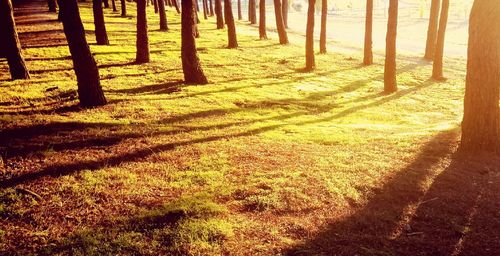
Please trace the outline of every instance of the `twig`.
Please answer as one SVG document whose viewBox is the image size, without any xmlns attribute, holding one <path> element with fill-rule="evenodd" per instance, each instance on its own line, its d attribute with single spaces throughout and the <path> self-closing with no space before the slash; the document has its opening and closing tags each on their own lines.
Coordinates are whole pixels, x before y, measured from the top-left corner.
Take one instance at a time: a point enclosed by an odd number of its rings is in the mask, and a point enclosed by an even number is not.
<svg viewBox="0 0 500 256">
<path fill-rule="evenodd" d="M 44 199 L 41 196 L 34 192 L 30 190 L 22 188 L 16 188 L 16 190 L 17 192 L 33 196 L 35 198 L 39 201 L 41 201 Z"/>
</svg>

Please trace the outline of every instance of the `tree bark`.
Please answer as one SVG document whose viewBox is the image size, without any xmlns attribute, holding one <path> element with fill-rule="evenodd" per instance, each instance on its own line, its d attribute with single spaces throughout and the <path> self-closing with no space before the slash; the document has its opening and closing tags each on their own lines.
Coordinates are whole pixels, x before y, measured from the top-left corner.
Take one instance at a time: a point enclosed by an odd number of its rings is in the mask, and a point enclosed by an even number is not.
<svg viewBox="0 0 500 256">
<path fill-rule="evenodd" d="M 224 11 L 225 21 L 227 25 L 228 29 L 228 48 L 232 49 L 233 48 L 237 48 L 238 46 L 237 37 L 234 19 L 232 9 L 232 5 L 231 0 L 224 0 Z"/>
<path fill-rule="evenodd" d="M 136 63 L 146 63 L 150 61 L 149 41 L 148 36 L 147 14 L 146 7 L 146 0 L 137 0 L 137 27 L 136 50 Z"/>
<path fill-rule="evenodd" d="M 282 9 L 283 21 L 285 28 L 288 28 L 288 19 L 289 1 L 287 0 L 282 0 Z"/>
<path fill-rule="evenodd" d="M 208 82 L 205 76 L 201 67 L 200 61 L 198 57 L 197 52 L 194 34 L 195 18 L 194 14 L 195 10 L 194 4 L 192 0 L 183 0 L 181 3 L 182 7 L 181 26 L 181 53 L 182 63 L 185 81 L 186 83 L 197 84 L 207 84 Z"/>
<path fill-rule="evenodd" d="M 443 72 L 443 61 L 445 37 L 446 29 L 448 20 L 449 0 L 443 0 L 442 3 L 441 13 L 440 17 L 438 35 L 436 44 L 436 48 L 434 56 L 433 67 L 432 78 L 439 80 L 444 79 Z"/>
<path fill-rule="evenodd" d="M 95 34 L 97 45 L 109 45 L 109 42 L 106 29 L 104 18 L 102 3 L 102 0 L 93 0 L 93 13 L 95 30 Z"/>
<path fill-rule="evenodd" d="M 278 31 L 279 40 L 280 44 L 284 45 L 289 43 L 283 19 L 281 4 L 281 0 L 273 0 L 274 2 L 275 15 L 277 31 Z"/>
<path fill-rule="evenodd" d="M 112 4 L 112 10 L 113 12 L 117 12 L 116 1 L 117 0 L 111 0 Z"/>
<path fill-rule="evenodd" d="M 122 17 L 126 17 L 127 13 L 126 8 L 126 1 L 124 0 L 120 0 L 121 6 L 121 15 Z"/>
<path fill-rule="evenodd" d="M 310 71 L 315 69 L 314 43 L 314 37 L 315 9 L 315 5 L 316 1 L 314 0 L 309 0 L 307 20 L 306 33 L 306 47 L 305 45 L 306 53 L 306 68 L 305 66 L 306 71 Z"/>
<path fill-rule="evenodd" d="M 72 57 L 74 68 L 78 83 L 78 93 L 81 107 L 93 107 L 106 104 L 106 100 L 100 84 L 98 67 L 87 43 L 84 28 L 79 13 L 78 5 L 76 0 L 62 0 L 60 3 L 60 7 L 63 13 L 63 28 L 67 39 L 70 52 Z"/>
<path fill-rule="evenodd" d="M 386 53 L 384 75 L 384 91 L 387 93 L 391 93 L 397 91 L 396 68 L 396 43 L 397 31 L 398 9 L 398 0 L 390 0 L 389 5 L 389 14 L 387 27 L 386 44 Z"/>
<path fill-rule="evenodd" d="M 223 29 L 224 27 L 224 21 L 222 11 L 222 5 L 221 1 L 223 0 L 215 0 L 215 11 L 216 19 L 217 29 Z"/>
<path fill-rule="evenodd" d="M 268 39 L 267 35 L 266 22 L 266 8 L 265 6 L 266 0 L 260 0 L 259 7 L 260 14 L 259 15 L 259 35 L 260 39 Z"/>
<path fill-rule="evenodd" d="M 327 4 L 328 0 L 322 0 L 321 22 L 320 41 L 320 53 L 327 53 L 326 42 L 326 38 L 327 20 L 327 11 L 328 9 Z"/>
<path fill-rule="evenodd" d="M 257 20 L 256 15 L 256 0 L 249 0 L 249 7 L 248 11 L 250 24 L 256 24 Z"/>
<path fill-rule="evenodd" d="M 500 143 L 500 119 L 499 100 L 500 78 L 500 25 L 500 6 L 497 1 L 485 0 L 475 0 L 471 11 L 469 27 L 468 54 L 465 97 L 464 100 L 464 115 L 462 125 L 462 129 L 461 148 L 470 151 L 496 151 L 498 154 Z"/>
<path fill-rule="evenodd" d="M 373 64 L 372 40 L 373 28 L 373 0 L 367 0 L 366 10 L 365 25 L 365 29 L 364 50 L 364 55 L 363 64 L 365 65 L 369 65 Z"/>
<path fill-rule="evenodd" d="M 433 60 L 435 51 L 436 42 L 437 40 L 438 22 L 440 7 L 440 0 L 432 0 L 429 21 L 428 29 L 427 34 L 426 47 L 425 52 L 424 59 L 431 60 Z"/>
<path fill-rule="evenodd" d="M 237 1 L 238 15 L 238 20 L 242 20 L 242 9 L 241 0 L 239 0 Z"/>
<path fill-rule="evenodd" d="M 159 18 L 159 26 L 160 31 L 168 31 L 167 16 L 166 17 L 165 1 L 163 0 L 158 0 L 158 4 Z"/>
<path fill-rule="evenodd" d="M 2 54 L 0 54 L 6 57 L 9 68 L 10 73 L 13 80 L 20 79 L 29 79 L 30 77 L 28 70 L 26 66 L 25 61 L 22 55 L 20 42 L 18 36 L 13 14 L 13 9 L 12 4 L 10 0 L 0 0 L 0 50 Z"/>
</svg>

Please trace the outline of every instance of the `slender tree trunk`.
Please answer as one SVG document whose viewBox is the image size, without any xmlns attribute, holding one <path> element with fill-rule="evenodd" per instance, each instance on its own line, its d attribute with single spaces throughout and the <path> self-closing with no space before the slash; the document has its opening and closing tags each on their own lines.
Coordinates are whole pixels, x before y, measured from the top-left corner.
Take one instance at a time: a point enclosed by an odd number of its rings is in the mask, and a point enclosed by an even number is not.
<svg viewBox="0 0 500 256">
<path fill-rule="evenodd" d="M 309 0 L 307 20 L 306 35 L 306 44 L 305 48 L 306 52 L 306 71 L 310 71 L 315 69 L 314 43 L 314 36 L 315 10 L 315 6 L 316 0 Z"/>
<path fill-rule="evenodd" d="M 109 8 L 110 7 L 109 4 L 109 0 L 102 0 L 103 4 L 104 4 L 104 8 Z"/>
<path fill-rule="evenodd" d="M 438 25 L 438 21 L 440 8 L 440 0 L 432 0 L 429 21 L 427 36 L 426 46 L 424 58 L 425 59 L 429 60 L 433 60 L 437 38 Z"/>
<path fill-rule="evenodd" d="M 386 42 L 386 54 L 384 76 L 384 92 L 389 93 L 397 91 L 396 68 L 396 43 L 397 31 L 398 9 L 398 0 L 390 0 L 389 5 L 389 13 L 387 29 Z"/>
<path fill-rule="evenodd" d="M 234 19 L 233 15 L 232 6 L 231 0 L 224 0 L 224 13 L 225 21 L 227 25 L 228 29 L 228 48 L 232 49 L 233 48 L 237 48 L 238 46 L 237 37 Z"/>
<path fill-rule="evenodd" d="M 62 22 L 62 11 L 60 7 L 59 9 L 58 16 L 57 20 Z M 62 0 L 57 0 L 58 6 L 60 6 L 60 1 Z"/>
<path fill-rule="evenodd" d="M 250 24 L 255 24 L 257 23 L 256 12 L 256 0 L 249 0 L 249 8 L 248 12 L 249 14 L 249 18 Z"/>
<path fill-rule="evenodd" d="M 155 14 L 156 13 L 158 13 L 158 1 L 160 0 L 153 0 L 153 5 Z"/>
<path fill-rule="evenodd" d="M 158 0 L 158 4 L 159 18 L 160 16 L 159 22 L 159 26 L 161 31 L 168 31 L 167 17 L 166 14 L 165 4 L 164 0 Z"/>
<path fill-rule="evenodd" d="M 197 12 L 198 12 L 200 11 L 199 7 L 198 0 L 195 0 L 194 3 L 195 3 L 196 11 Z"/>
<path fill-rule="evenodd" d="M 224 27 L 224 21 L 222 11 L 222 5 L 221 1 L 223 0 L 215 0 L 215 12 L 217 24 L 217 29 L 223 29 Z"/>
<path fill-rule="evenodd" d="M 49 12 L 57 12 L 57 5 L 56 0 L 47 0 L 47 1 Z"/>
<path fill-rule="evenodd" d="M 237 1 L 238 15 L 238 20 L 242 20 L 242 9 L 241 0 L 239 0 Z"/>
<path fill-rule="evenodd" d="M 147 19 L 146 2 L 149 0 L 137 0 L 137 26 L 136 49 L 136 63 L 146 63 L 150 61 L 150 53 L 149 49 L 148 30 Z"/>
<path fill-rule="evenodd" d="M 117 0 L 111 0 L 112 4 L 112 10 L 113 12 L 117 12 L 116 1 Z"/>
<path fill-rule="evenodd" d="M 487 0 L 475 0 L 470 14 L 468 49 L 467 68 L 466 85 L 464 103 L 464 115 L 462 125 L 462 132 L 461 147 L 466 150 L 471 151 L 494 151 L 499 152 L 500 142 L 500 112 L 499 108 L 500 80 L 500 25 L 500 6 L 497 1 Z"/>
<path fill-rule="evenodd" d="M 180 14 L 180 10 L 179 5 L 177 0 L 172 0 L 173 2 L 173 4 L 175 8 L 177 13 Z"/>
<path fill-rule="evenodd" d="M 279 39 L 280 44 L 287 44 L 289 43 L 288 39 L 287 34 L 283 20 L 282 10 L 281 5 L 281 1 L 279 0 L 273 0 L 274 2 L 275 15 L 276 21 L 276 25 L 278 33 Z"/>
<path fill-rule="evenodd" d="M 363 64 L 365 65 L 369 65 L 373 64 L 372 40 L 373 28 L 373 0 L 367 0 L 366 10 L 365 25 L 365 30 L 364 51 L 364 57 Z"/>
<path fill-rule="evenodd" d="M 266 0 L 260 0 L 259 7 L 260 14 L 259 17 L 259 35 L 260 39 L 267 39 L 266 19 L 266 8 L 265 6 Z"/>
<path fill-rule="evenodd" d="M 95 33 L 97 45 L 109 45 L 109 42 L 106 29 L 104 18 L 102 3 L 102 0 L 93 0 L 93 13 L 95 29 Z"/>
<path fill-rule="evenodd" d="M 207 0 L 202 0 L 203 6 L 203 11 L 204 19 L 207 20 L 208 18 L 208 7 Z"/>
<path fill-rule="evenodd" d="M 124 0 L 120 0 L 121 6 L 121 15 L 122 17 L 126 17 L 127 13 L 126 8 L 126 1 Z"/>
<path fill-rule="evenodd" d="M 10 73 L 13 80 L 20 79 L 29 79 L 30 76 L 23 57 L 21 51 L 21 45 L 18 36 L 13 14 L 13 9 L 12 4 L 10 0 L 0 0 L 0 47 L 1 55 L 6 56 L 8 64 Z"/>
<path fill-rule="evenodd" d="M 73 60 L 74 68 L 78 83 L 78 93 L 81 107 L 93 107 L 106 104 L 106 100 L 100 84 L 98 67 L 91 52 L 85 37 L 85 32 L 79 13 L 78 5 L 76 0 L 62 0 L 60 3 L 60 7 L 63 13 L 63 24 L 64 32 L 66 36 L 71 55 Z"/>
<path fill-rule="evenodd" d="M 440 17 L 438 35 L 436 44 L 436 48 L 434 56 L 433 67 L 432 78 L 439 80 L 444 79 L 443 72 L 443 57 L 445 38 L 446 29 L 448 20 L 449 0 L 443 0 L 442 3 L 441 13 Z"/>
<path fill-rule="evenodd" d="M 287 0 L 282 0 L 282 9 L 283 21 L 285 28 L 288 28 L 288 21 L 289 5 L 289 1 Z"/>
<path fill-rule="evenodd" d="M 181 26 L 181 34 L 182 42 L 181 51 L 182 63 L 185 81 L 186 83 L 199 84 L 207 84 L 208 82 L 201 67 L 200 61 L 198 57 L 197 52 L 194 34 L 195 18 L 194 14 L 195 12 L 194 4 L 192 0 L 183 0 L 181 3 L 182 7 Z"/>
<path fill-rule="evenodd" d="M 327 12 L 328 8 L 327 4 L 328 0 L 322 0 L 321 18 L 321 22 L 320 41 L 320 53 L 327 53 L 326 43 L 326 39 L 327 19 Z"/>
</svg>

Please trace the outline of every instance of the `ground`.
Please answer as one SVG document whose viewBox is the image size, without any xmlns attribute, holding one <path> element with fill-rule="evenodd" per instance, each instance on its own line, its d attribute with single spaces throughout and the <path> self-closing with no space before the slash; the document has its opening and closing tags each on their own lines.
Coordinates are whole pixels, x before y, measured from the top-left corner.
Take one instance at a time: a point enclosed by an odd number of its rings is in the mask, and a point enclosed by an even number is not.
<svg viewBox="0 0 500 256">
<path fill-rule="evenodd" d="M 383 56 L 376 55 L 374 66 L 362 66 L 360 53 L 339 51 L 317 56 L 317 71 L 304 73 L 304 37 L 292 33 L 290 46 L 279 46 L 276 34 L 270 32 L 270 40 L 258 40 L 258 30 L 244 22 L 237 22 L 240 49 L 226 49 L 227 31 L 215 29 L 214 19 L 202 20 L 197 46 L 204 70 L 211 83 L 203 86 L 183 84 L 180 57 L 180 18 L 172 8 L 168 10 L 170 32 L 158 31 L 158 17 L 149 9 L 152 63 L 135 65 L 135 5 L 129 2 L 129 17 L 123 18 L 106 8 L 106 18 L 111 46 L 95 46 L 90 3 L 81 3 L 81 11 L 91 48 L 99 65 L 102 82 L 109 104 L 95 109 L 79 109 L 76 97 L 76 82 L 64 36 L 54 14 L 46 13 L 43 1 L 17 7 L 17 21 L 27 63 L 33 78 L 27 81 L 9 81 L 6 62 L 0 61 L 0 255 L 156 255 L 160 254 L 187 255 L 499 255 L 500 158 L 494 156 L 466 154 L 458 150 L 466 62 L 461 58 L 445 58 L 445 81 L 430 80 L 432 65 L 418 57 L 402 54 L 398 56 L 398 93 L 383 94 Z"/>
</svg>

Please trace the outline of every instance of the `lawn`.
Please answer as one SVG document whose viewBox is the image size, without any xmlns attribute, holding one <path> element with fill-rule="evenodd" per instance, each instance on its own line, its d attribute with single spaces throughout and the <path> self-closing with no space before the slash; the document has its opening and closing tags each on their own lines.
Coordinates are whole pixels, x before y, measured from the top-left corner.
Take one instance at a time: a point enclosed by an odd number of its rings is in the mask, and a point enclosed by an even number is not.
<svg viewBox="0 0 500 256">
<path fill-rule="evenodd" d="M 362 67 L 362 49 L 358 54 L 335 52 L 317 56 L 317 70 L 304 73 L 304 36 L 291 34 L 291 45 L 279 46 L 276 33 L 269 32 L 270 40 L 258 40 L 258 29 L 242 21 L 236 23 L 240 49 L 226 49 L 227 30 L 216 30 L 215 19 L 201 20 L 198 52 L 210 85 L 184 85 L 180 56 L 180 16 L 168 8 L 169 32 L 158 31 L 158 16 L 148 8 L 152 63 L 135 65 L 135 3 L 128 3 L 129 17 L 124 18 L 108 9 L 104 9 L 111 46 L 95 46 L 91 2 L 81 3 L 81 13 L 91 47 L 100 68 L 101 80 L 109 105 L 93 109 L 79 109 L 77 100 L 75 76 L 65 38 L 55 14 L 46 13 L 43 1 L 17 8 L 18 29 L 32 80 L 10 82 L 5 61 L 0 62 L 0 254 L 93 255 L 274 255 L 278 254 L 317 255 L 494 255 L 499 253 L 500 208 L 500 159 L 492 156 L 465 156 L 458 151 L 463 101 L 466 60 L 457 58 L 445 58 L 445 81 L 431 81 L 432 64 L 422 60 L 419 53 L 398 56 L 398 93 L 383 94 L 384 53 L 376 53 L 374 66 Z"/>
</svg>

